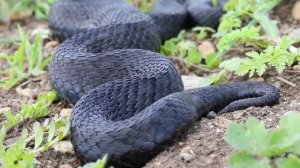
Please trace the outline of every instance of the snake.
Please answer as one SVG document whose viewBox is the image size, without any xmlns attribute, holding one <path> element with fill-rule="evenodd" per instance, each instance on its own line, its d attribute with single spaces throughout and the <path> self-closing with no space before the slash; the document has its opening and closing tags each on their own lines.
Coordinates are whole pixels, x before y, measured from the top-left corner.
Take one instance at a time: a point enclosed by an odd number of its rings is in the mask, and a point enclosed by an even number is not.
<svg viewBox="0 0 300 168">
<path fill-rule="evenodd" d="M 93 162 L 107 155 L 108 159 L 108 164 L 117 167 L 142 167 L 151 159 L 173 142 L 175 136 L 185 131 L 196 121 L 213 110 L 219 114 L 246 108 L 252 106 L 260 107 L 265 106 L 271 106 L 279 102 L 279 89 L 270 84 L 257 82 L 241 82 L 216 85 L 188 90 L 184 90 L 183 82 L 179 72 L 171 61 L 159 53 L 161 44 L 169 38 L 176 37 L 181 30 L 199 26 L 217 28 L 223 12 L 222 7 L 226 1 L 219 0 L 217 6 L 213 6 L 211 0 L 157 0 L 150 11 L 142 12 L 137 8 L 126 1 L 120 0 L 63 0 L 55 3 L 51 8 L 49 16 L 49 25 L 53 36 L 62 42 L 53 53 L 53 57 L 49 67 L 50 80 L 62 101 L 74 107 L 70 120 L 70 139 L 78 156 L 85 162 Z"/>
</svg>

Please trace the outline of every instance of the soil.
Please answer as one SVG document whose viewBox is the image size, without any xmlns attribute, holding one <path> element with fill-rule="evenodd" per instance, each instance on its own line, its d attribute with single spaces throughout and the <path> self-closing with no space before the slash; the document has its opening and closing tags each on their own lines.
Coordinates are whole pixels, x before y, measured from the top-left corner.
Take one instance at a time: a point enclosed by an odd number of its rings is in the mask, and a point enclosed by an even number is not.
<svg viewBox="0 0 300 168">
<path fill-rule="evenodd" d="M 263 81 L 274 85 L 280 89 L 280 103 L 272 107 L 264 107 L 260 108 L 252 107 L 230 113 L 220 115 L 213 119 L 203 118 L 194 124 L 192 128 L 183 136 L 174 140 L 174 143 L 147 164 L 145 168 L 183 168 L 187 167 L 192 168 L 199 168 L 203 167 L 210 168 L 222 168 L 228 167 L 228 158 L 234 150 L 226 143 L 224 139 L 228 125 L 233 122 L 244 122 L 249 116 L 253 116 L 265 122 L 267 128 L 276 127 L 282 115 L 289 111 L 300 111 L 300 77 L 300 69 L 299 65 L 294 65 L 293 68 L 287 70 L 280 74 L 271 70 L 261 78 L 247 79 L 250 80 Z M 0 89 L 0 123 L 5 120 L 3 113 L 4 108 L 13 111 L 18 111 L 23 103 L 32 103 L 36 101 L 37 95 L 51 90 L 51 85 L 47 73 L 38 77 L 32 77 L 8 91 Z M 80 160 L 73 151 L 65 152 L 56 151 L 51 149 L 46 152 L 38 155 L 36 167 L 77 167 L 82 164 Z M 284 0 L 286 1 L 276 8 L 272 14 L 272 18 L 276 19 L 279 25 L 282 34 L 287 34 L 298 28 L 300 23 L 292 18 L 291 11 L 296 0 Z M 31 34 L 38 29 L 47 29 L 47 22 L 38 21 L 31 17 L 22 20 L 21 24 L 25 31 Z M 17 26 L 21 22 L 14 22 L 9 25 L 5 23 L 0 24 L 0 38 L 18 37 Z M 68 107 L 57 100 L 51 107 L 51 111 L 50 116 L 37 120 L 41 122 L 47 119 L 55 117 L 60 114 L 61 110 Z M 19 135 L 22 127 L 28 127 L 34 122 L 29 120 L 10 131 L 9 135 L 6 137 L 6 141 L 13 139 Z M 45 55 L 50 55 L 58 43 L 47 36 L 44 40 L 44 49 Z M 13 44 L 9 45 L 0 42 L 0 53 L 11 54 L 18 48 Z M 30 89 L 31 95 L 25 95 L 19 92 L 20 89 Z M 0 61 L 0 68 L 4 69 L 8 65 Z M 184 153 L 191 157 L 187 160 L 182 159 Z M 238 78 L 234 78 L 233 81 L 245 81 L 245 79 Z M 186 85 L 191 85 L 186 80 Z"/>
</svg>

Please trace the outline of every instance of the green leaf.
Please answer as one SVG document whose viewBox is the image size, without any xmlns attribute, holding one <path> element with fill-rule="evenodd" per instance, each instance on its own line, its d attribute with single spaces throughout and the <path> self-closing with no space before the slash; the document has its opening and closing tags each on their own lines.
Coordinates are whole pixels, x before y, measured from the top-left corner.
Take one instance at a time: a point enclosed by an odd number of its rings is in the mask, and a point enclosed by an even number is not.
<svg viewBox="0 0 300 168">
<path fill-rule="evenodd" d="M 42 52 L 42 42 L 41 35 L 37 35 L 35 38 L 33 45 L 31 45 L 28 39 L 28 35 L 24 35 L 24 34 L 23 30 L 19 27 L 18 26 L 20 36 L 22 40 L 22 42 L 16 52 L 11 56 L 0 56 L 0 59 L 4 59 L 9 65 L 9 68 L 5 69 L 5 71 L 0 71 L 0 73 L 5 73 L 5 75 L 3 75 L 9 79 L 1 80 L 0 81 L 0 87 L 6 90 L 8 90 L 21 81 L 27 78 L 32 75 L 35 76 L 39 75 L 45 72 L 42 70 L 46 67 L 50 60 L 50 56 L 49 58 L 44 58 Z M 24 66 L 27 65 L 29 66 Z"/>
<path fill-rule="evenodd" d="M 247 121 L 245 125 L 243 124 L 238 124 L 234 123 L 230 124 L 226 138 L 226 140 L 230 145 L 234 147 L 238 150 L 244 150 L 249 152 L 250 154 L 259 155 L 263 153 L 268 143 L 268 136 L 267 131 L 264 126 L 263 123 L 256 119 L 252 117 L 250 117 Z"/>
<path fill-rule="evenodd" d="M 168 42 L 167 40 L 163 46 L 161 46 L 161 53 L 162 53 L 167 56 L 169 56 L 173 55 L 178 52 L 177 46 L 176 45 L 174 41 L 170 40 L 168 40 Z"/>
<path fill-rule="evenodd" d="M 49 142 L 53 140 L 55 133 L 55 124 L 52 120 L 49 125 L 48 136 L 47 142 Z"/>
<path fill-rule="evenodd" d="M 236 42 L 241 41 L 245 39 L 255 39 L 259 38 L 259 33 L 260 29 L 255 27 L 242 27 L 244 28 L 234 30 L 229 33 L 226 34 L 222 36 L 217 45 L 217 47 L 220 53 L 224 53 L 228 51 Z"/>
<path fill-rule="evenodd" d="M 66 122 L 66 124 L 63 131 L 63 135 L 64 137 L 69 133 L 70 127 L 70 122 Z"/>
<path fill-rule="evenodd" d="M 264 157 L 260 158 L 258 157 L 256 158 L 251 155 L 244 152 L 239 152 L 230 156 L 229 161 L 229 167 L 232 168 L 272 168 L 269 164 L 270 160 L 268 158 Z"/>
<path fill-rule="evenodd" d="M 193 47 L 189 49 L 188 52 L 188 59 L 190 64 L 199 64 L 202 58 L 202 54 L 196 49 L 198 48 L 193 48 Z"/>
<path fill-rule="evenodd" d="M 220 63 L 219 67 L 231 72 L 233 72 L 237 71 L 240 67 L 242 63 L 245 60 L 241 58 L 231 58 L 233 59 L 226 60 L 221 63 Z"/>
<path fill-rule="evenodd" d="M 104 168 L 107 161 L 107 157 L 108 158 L 106 154 L 102 159 L 100 159 L 96 162 L 95 163 L 91 163 L 87 164 L 80 168 Z"/>
<path fill-rule="evenodd" d="M 212 5 L 213 7 L 217 7 L 218 5 L 218 1 L 220 0 L 210 0 L 212 1 Z"/>
<path fill-rule="evenodd" d="M 294 135 L 300 134 L 300 127 L 295 126 L 298 125 L 300 120 L 300 113 L 298 112 L 291 112 L 288 114 L 283 116 L 281 120 L 280 121 L 279 127 L 286 130 L 288 134 L 292 135 L 296 134 Z"/>
<path fill-rule="evenodd" d="M 206 39 L 209 33 L 211 33 L 209 34 L 213 33 L 217 32 L 213 29 L 209 27 L 194 27 L 192 30 L 192 32 L 199 32 L 197 35 L 197 39 L 198 41 L 202 41 L 202 40 Z"/>
<path fill-rule="evenodd" d="M 39 122 L 35 122 L 33 125 L 34 135 L 35 139 L 35 143 L 34 150 L 37 150 L 40 146 L 42 144 L 43 138 L 44 133 L 41 127 Z"/>
<path fill-rule="evenodd" d="M 219 56 L 215 53 L 210 53 L 212 54 L 207 55 L 205 59 L 205 64 L 210 68 L 217 68 L 219 65 L 222 59 L 221 57 L 217 57 Z"/>
<path fill-rule="evenodd" d="M 300 166 L 300 158 L 294 155 L 290 154 L 287 158 L 282 158 L 276 161 L 276 166 L 277 164 L 278 168 L 299 168 Z"/>
<path fill-rule="evenodd" d="M 254 18 L 259 21 L 261 26 L 262 26 L 266 33 L 268 38 L 275 41 L 275 40 L 279 38 L 280 36 L 279 30 L 277 26 L 277 22 L 270 19 L 267 12 L 265 11 L 259 11 L 254 13 Z"/>
<path fill-rule="evenodd" d="M 199 87 L 206 87 L 212 85 L 214 82 L 214 80 L 210 78 L 203 78 L 201 79 L 200 79 L 199 83 Z"/>
<path fill-rule="evenodd" d="M 182 58 L 185 58 L 187 55 L 188 50 L 191 48 L 196 48 L 196 46 L 194 42 L 189 40 L 182 40 L 184 41 L 180 41 L 177 45 L 178 49 L 179 49 L 180 55 Z"/>
</svg>

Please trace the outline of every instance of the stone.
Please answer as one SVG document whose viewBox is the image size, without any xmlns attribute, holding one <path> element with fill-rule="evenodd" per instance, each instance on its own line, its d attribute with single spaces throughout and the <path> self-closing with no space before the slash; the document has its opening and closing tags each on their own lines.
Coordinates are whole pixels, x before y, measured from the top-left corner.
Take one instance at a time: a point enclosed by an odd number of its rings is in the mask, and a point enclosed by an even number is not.
<svg viewBox="0 0 300 168">
<path fill-rule="evenodd" d="M 184 89 L 186 90 L 189 89 L 198 88 L 199 86 L 201 78 L 202 79 L 201 77 L 193 76 L 189 76 L 183 75 L 181 77 L 184 85 Z"/>
<path fill-rule="evenodd" d="M 191 154 L 187 153 L 180 153 L 179 155 L 182 160 L 186 162 L 189 162 L 195 157 Z"/>
<path fill-rule="evenodd" d="M 64 117 L 69 120 L 71 115 L 73 111 L 73 109 L 71 108 L 63 108 L 60 112 L 60 116 Z"/>
<path fill-rule="evenodd" d="M 202 55 L 206 56 L 212 53 L 216 52 L 214 45 L 209 41 L 204 41 L 198 46 L 198 50 L 199 50 L 204 54 Z"/>
<path fill-rule="evenodd" d="M 251 78 L 247 81 L 254 82 L 264 82 L 264 78 L 260 77 L 256 78 Z"/>
<path fill-rule="evenodd" d="M 214 122 L 215 125 L 218 126 L 222 127 L 223 128 L 228 128 L 229 124 L 233 122 L 232 121 L 220 116 L 216 118 Z"/>
<path fill-rule="evenodd" d="M 300 65 L 294 65 L 293 68 L 293 70 L 300 70 Z"/>
<path fill-rule="evenodd" d="M 54 150 L 54 151 L 64 153 L 74 154 L 75 153 L 73 147 L 72 143 L 69 141 L 61 141 L 59 142 L 58 142 L 52 146 Z"/>
<path fill-rule="evenodd" d="M 5 108 L 0 108 L 0 114 L 4 113 L 5 112 L 11 111 L 11 108 L 9 107 L 3 107 Z"/>
<path fill-rule="evenodd" d="M 217 117 L 217 113 L 213 111 L 210 111 L 206 116 L 206 118 L 211 119 L 213 119 Z"/>
<path fill-rule="evenodd" d="M 59 168 L 73 168 L 71 165 L 67 164 L 62 164 L 64 165 L 60 165 Z"/>
<path fill-rule="evenodd" d="M 35 94 L 33 94 L 33 90 L 29 89 L 31 88 L 26 88 L 22 89 L 21 87 L 17 87 L 16 90 L 17 94 L 21 95 L 22 96 L 31 97 Z"/>
<path fill-rule="evenodd" d="M 292 17 L 296 20 L 300 20 L 300 1 L 297 1 L 294 5 L 292 11 Z"/>
</svg>

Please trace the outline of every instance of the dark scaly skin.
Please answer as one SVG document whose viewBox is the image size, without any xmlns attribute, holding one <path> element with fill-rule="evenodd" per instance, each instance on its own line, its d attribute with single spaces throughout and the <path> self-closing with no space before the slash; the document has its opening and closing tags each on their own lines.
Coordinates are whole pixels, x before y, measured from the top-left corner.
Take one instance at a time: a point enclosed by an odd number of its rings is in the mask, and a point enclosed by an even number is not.
<svg viewBox="0 0 300 168">
<path fill-rule="evenodd" d="M 145 78 L 143 79 L 125 80 L 110 82 L 96 88 L 79 100 L 74 109 L 72 117 L 71 132 L 71 138 L 76 152 L 80 154 L 86 162 L 94 161 L 108 153 L 110 163 L 118 167 L 141 167 L 150 159 L 162 150 L 167 145 L 172 142 L 172 138 L 179 132 L 186 129 L 198 119 L 211 111 L 219 111 L 223 113 L 245 108 L 251 106 L 261 106 L 277 104 L 279 95 L 277 89 L 270 85 L 261 83 L 241 83 L 213 86 L 174 93 L 167 96 L 163 97 L 164 93 L 168 94 L 169 90 L 163 89 L 159 87 L 168 88 L 168 83 L 157 85 L 154 77 L 149 79 Z M 155 100 L 150 97 L 142 97 L 143 92 L 151 95 L 155 95 Z"/>
<path fill-rule="evenodd" d="M 50 75 L 53 86 L 58 92 L 63 101 L 72 105 L 76 104 L 71 119 L 71 133 L 70 137 L 77 154 L 86 162 L 95 161 L 107 154 L 109 155 L 109 164 L 119 167 L 140 167 L 171 143 L 174 136 L 187 128 L 195 121 L 205 115 L 210 111 L 215 111 L 223 113 L 254 106 L 272 105 L 278 103 L 279 93 L 277 89 L 269 84 L 259 83 L 237 83 L 183 91 L 182 80 L 173 63 L 158 53 L 161 42 L 176 35 L 181 29 L 197 24 L 215 27 L 222 12 L 220 7 L 212 8 L 209 0 L 205 0 L 198 4 L 193 0 L 159 0 L 149 15 L 140 13 L 136 8 L 119 0 L 68 0 L 54 4 L 51 10 L 49 25 L 54 35 L 63 41 L 68 38 L 54 53 L 50 68 Z"/>
</svg>

